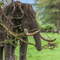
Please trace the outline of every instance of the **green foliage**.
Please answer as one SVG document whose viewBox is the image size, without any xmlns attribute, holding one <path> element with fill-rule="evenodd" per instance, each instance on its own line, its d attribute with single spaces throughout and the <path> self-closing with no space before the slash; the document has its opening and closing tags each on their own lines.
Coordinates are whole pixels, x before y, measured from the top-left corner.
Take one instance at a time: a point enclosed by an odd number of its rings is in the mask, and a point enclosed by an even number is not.
<svg viewBox="0 0 60 60">
<path fill-rule="evenodd" d="M 0 2 L 0 7 L 4 5 L 4 3 L 2 2 Z"/>
<path fill-rule="evenodd" d="M 41 31 L 50 32 L 54 31 L 55 27 L 54 24 L 47 24 L 43 25 L 40 25 L 39 28 Z"/>
<path fill-rule="evenodd" d="M 55 24 L 56 28 L 59 29 L 60 23 L 60 0 L 35 0 L 36 2 L 35 1 L 36 6 L 35 4 L 36 8 L 36 10 L 38 17 L 39 15 L 40 21 L 43 21 L 43 23 L 51 23 Z M 42 17 L 41 18 L 41 16 L 42 16 Z"/>
</svg>

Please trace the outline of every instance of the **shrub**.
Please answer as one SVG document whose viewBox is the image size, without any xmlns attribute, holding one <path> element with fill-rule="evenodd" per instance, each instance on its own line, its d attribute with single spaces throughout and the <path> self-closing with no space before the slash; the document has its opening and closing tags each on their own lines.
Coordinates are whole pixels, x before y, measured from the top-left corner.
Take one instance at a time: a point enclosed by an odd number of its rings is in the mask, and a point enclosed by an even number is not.
<svg viewBox="0 0 60 60">
<path fill-rule="evenodd" d="M 45 32 L 48 31 L 46 32 L 50 32 L 54 31 L 55 27 L 54 24 L 47 24 L 45 25 L 40 25 L 39 28 L 41 31 Z"/>
</svg>

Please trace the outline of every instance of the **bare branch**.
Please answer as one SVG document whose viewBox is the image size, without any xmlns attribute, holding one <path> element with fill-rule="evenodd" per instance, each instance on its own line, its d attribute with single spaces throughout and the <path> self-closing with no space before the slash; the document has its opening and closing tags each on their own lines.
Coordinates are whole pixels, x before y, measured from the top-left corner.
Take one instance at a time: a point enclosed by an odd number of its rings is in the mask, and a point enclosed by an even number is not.
<svg viewBox="0 0 60 60">
<path fill-rule="evenodd" d="M 14 28 L 18 28 L 17 27 L 21 26 L 21 24 L 16 26 L 12 27 Z"/>
<path fill-rule="evenodd" d="M 20 4 L 18 3 L 17 3 L 19 7 L 20 11 L 21 9 L 22 16 L 20 17 L 15 18 L 15 19 L 19 19 L 23 18 L 24 14 L 23 10 L 22 10 L 21 6 L 21 2 Z"/>
<path fill-rule="evenodd" d="M 12 15 L 15 10 L 15 7 L 14 0 L 12 0 L 13 8 L 14 6 L 12 13 L 11 13 Z"/>
<path fill-rule="evenodd" d="M 17 39 L 22 41 L 23 42 L 27 44 L 30 44 L 35 46 L 35 44 L 31 43 L 29 43 L 20 38 L 19 38 L 17 34 L 15 34 L 7 28 L 4 24 L 0 23 L 0 25 L 1 25 L 12 35 Z"/>
<path fill-rule="evenodd" d="M 0 8 L 0 9 L 2 13 L 6 20 L 8 20 L 7 16 L 5 15 L 1 7 Z"/>
<path fill-rule="evenodd" d="M 47 34 L 46 32 L 46 36 L 47 35 L 49 39 L 51 39 Z"/>
</svg>

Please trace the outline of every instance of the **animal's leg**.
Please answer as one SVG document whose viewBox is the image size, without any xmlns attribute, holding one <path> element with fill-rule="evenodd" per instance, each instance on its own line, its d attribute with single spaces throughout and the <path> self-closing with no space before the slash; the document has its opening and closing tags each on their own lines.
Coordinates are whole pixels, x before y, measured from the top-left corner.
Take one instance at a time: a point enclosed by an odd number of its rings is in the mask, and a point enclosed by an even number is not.
<svg viewBox="0 0 60 60">
<path fill-rule="evenodd" d="M 3 47 L 0 47 L 0 60 L 3 60 Z"/>
<path fill-rule="evenodd" d="M 12 46 L 12 54 L 13 60 L 15 60 L 15 48 L 17 47 Z"/>
<path fill-rule="evenodd" d="M 18 40 L 14 41 L 13 42 L 14 45 L 12 45 L 12 54 L 13 60 L 17 60 L 15 58 L 15 51 L 18 41 Z"/>
<path fill-rule="evenodd" d="M 20 47 L 20 59 L 18 60 L 26 60 L 26 56 L 27 50 L 27 44 L 21 41 L 20 42 L 21 46 Z M 24 38 L 23 39 L 23 40 L 28 41 L 28 38 L 26 37 Z"/>
<path fill-rule="evenodd" d="M 8 43 L 9 44 L 5 44 L 5 60 L 13 60 L 11 54 L 12 56 L 12 45 Z"/>
</svg>

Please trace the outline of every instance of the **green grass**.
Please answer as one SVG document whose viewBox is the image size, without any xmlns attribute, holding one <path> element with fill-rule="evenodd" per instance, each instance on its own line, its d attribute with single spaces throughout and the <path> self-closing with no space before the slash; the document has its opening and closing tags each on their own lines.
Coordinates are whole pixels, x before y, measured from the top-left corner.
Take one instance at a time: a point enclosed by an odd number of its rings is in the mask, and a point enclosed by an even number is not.
<svg viewBox="0 0 60 60">
<path fill-rule="evenodd" d="M 47 33 L 51 39 L 57 38 L 55 42 L 59 42 L 58 45 L 58 49 L 57 47 L 53 49 L 55 50 L 45 49 L 40 50 L 42 51 L 37 51 L 36 47 L 32 46 L 33 45 L 28 45 L 27 56 L 27 60 L 60 60 L 60 34 L 54 33 L 56 34 L 51 33 Z M 17 46 L 16 50 L 16 54 L 17 60 L 19 60 L 19 46 Z M 29 42 L 35 43 L 34 38 L 32 37 L 27 37 L 29 38 Z M 41 40 L 42 46 L 45 44 L 47 44 L 47 42 L 43 40 Z M 43 33 L 41 34 L 48 38 L 45 33 Z"/>
</svg>

